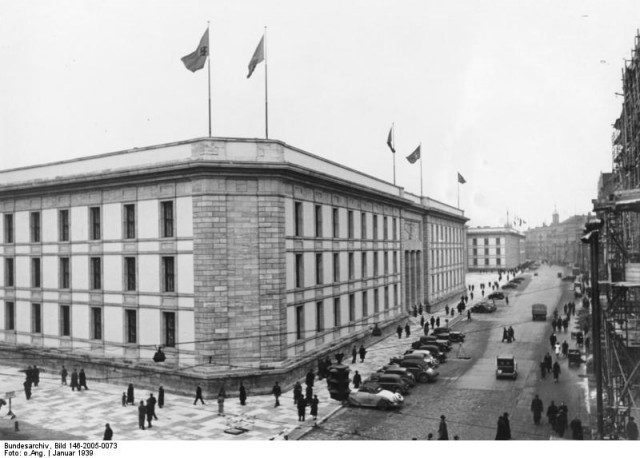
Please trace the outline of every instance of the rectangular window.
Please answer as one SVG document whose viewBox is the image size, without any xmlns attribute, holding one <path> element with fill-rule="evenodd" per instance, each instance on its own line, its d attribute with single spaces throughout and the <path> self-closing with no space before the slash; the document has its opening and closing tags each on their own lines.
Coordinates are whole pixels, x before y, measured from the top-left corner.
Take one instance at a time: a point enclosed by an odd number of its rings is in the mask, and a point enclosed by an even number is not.
<svg viewBox="0 0 640 458">
<path fill-rule="evenodd" d="M 398 253 L 394 251 L 393 254 L 393 273 L 397 273 L 398 271 Z"/>
<path fill-rule="evenodd" d="M 497 256 L 501 255 L 501 248 L 499 247 L 497 248 L 496 249 L 496 255 L 499 255 Z"/>
<path fill-rule="evenodd" d="M 324 329 L 324 305 L 322 301 L 320 301 L 316 303 L 316 331 L 321 333 Z"/>
<path fill-rule="evenodd" d="M 301 202 L 294 202 L 294 236 L 303 236 L 303 207 Z"/>
<path fill-rule="evenodd" d="M 6 301 L 5 304 L 5 330 L 15 330 L 15 309 L 14 302 L 10 302 Z"/>
<path fill-rule="evenodd" d="M 477 238 L 473 238 L 472 241 L 472 243 L 475 247 L 477 244 Z"/>
<path fill-rule="evenodd" d="M 383 218 L 383 238 L 384 240 L 388 240 L 388 219 L 385 215 Z"/>
<path fill-rule="evenodd" d="M 479 259 L 475 258 L 473 260 L 473 265 L 476 266 L 478 265 L 478 260 Z"/>
<path fill-rule="evenodd" d="M 69 257 L 61 257 L 59 260 L 59 285 L 60 289 L 66 289 L 70 288 L 70 261 Z"/>
<path fill-rule="evenodd" d="M 128 291 L 134 291 L 137 289 L 136 280 L 136 257 L 126 257 L 124 258 L 125 290 Z"/>
<path fill-rule="evenodd" d="M 322 221 L 322 206 L 320 205 L 315 205 L 315 236 L 318 237 L 322 237 L 323 232 L 322 229 L 323 222 Z"/>
<path fill-rule="evenodd" d="M 15 285 L 14 258 L 5 258 L 5 287 L 14 287 Z"/>
<path fill-rule="evenodd" d="M 367 254 L 366 252 L 362 252 L 361 257 L 361 276 L 362 278 L 366 278 L 367 276 Z"/>
<path fill-rule="evenodd" d="M 136 237 L 136 231 L 135 204 L 125 204 L 124 207 L 124 239 L 132 239 Z"/>
<path fill-rule="evenodd" d="M 42 323 L 41 308 L 41 304 L 32 303 L 32 327 L 31 332 L 37 334 L 42 333 Z"/>
<path fill-rule="evenodd" d="M 333 281 L 335 282 L 339 282 L 340 280 L 340 270 L 339 257 L 339 253 L 334 253 L 333 256 Z"/>
<path fill-rule="evenodd" d="M 71 332 L 71 322 L 70 305 L 60 305 L 60 336 L 70 336 Z"/>
<path fill-rule="evenodd" d="M 377 314 L 379 311 L 379 291 L 377 288 L 373 290 L 374 294 L 374 314 Z"/>
<path fill-rule="evenodd" d="M 373 215 L 373 239 L 376 240 L 378 239 L 378 217 L 377 215 Z"/>
<path fill-rule="evenodd" d="M 501 242 L 500 241 L 501 239 L 500 238 L 496 238 L 496 244 L 499 245 L 500 245 Z"/>
<path fill-rule="evenodd" d="M 163 312 L 163 341 L 165 347 L 175 347 L 175 335 L 176 329 L 175 316 L 175 312 Z"/>
<path fill-rule="evenodd" d="M 477 248 L 473 248 L 473 255 L 476 256 L 477 256 Z"/>
<path fill-rule="evenodd" d="M 368 295 L 367 291 L 363 291 L 362 294 L 362 311 L 363 317 L 369 316 L 368 315 Z"/>
<path fill-rule="evenodd" d="M 489 250 L 490 249 L 486 248 L 484 250 L 484 255 L 487 256 L 489 255 Z"/>
<path fill-rule="evenodd" d="M 175 279 L 174 260 L 174 256 L 166 256 L 162 258 L 163 292 L 175 292 Z"/>
<path fill-rule="evenodd" d="M 385 310 L 389 309 L 389 303 L 390 305 L 389 298 L 389 288 L 390 287 L 386 286 L 384 288 L 384 302 Z"/>
<path fill-rule="evenodd" d="M 356 313 L 355 312 L 355 294 L 349 294 L 349 322 L 354 322 Z"/>
<path fill-rule="evenodd" d="M 389 264 L 388 253 L 386 250 L 384 253 L 384 274 L 387 275 L 389 274 Z"/>
<path fill-rule="evenodd" d="M 40 212 L 32 212 L 30 215 L 31 242 L 40 242 L 41 238 L 41 227 Z"/>
<path fill-rule="evenodd" d="M 338 328 L 341 324 L 340 315 L 340 298 L 334 298 L 333 308 L 334 320 L 334 327 Z"/>
<path fill-rule="evenodd" d="M 398 299 L 398 285 L 396 284 L 394 284 L 394 307 L 398 307 L 399 304 Z"/>
<path fill-rule="evenodd" d="M 90 267 L 91 285 L 90 289 L 98 290 L 101 289 L 101 258 L 90 258 Z"/>
<path fill-rule="evenodd" d="M 14 243 L 14 221 L 13 214 L 4 214 L 4 243 Z"/>
<path fill-rule="evenodd" d="M 161 203 L 162 229 L 162 237 L 174 237 L 174 201 L 165 201 Z"/>
<path fill-rule="evenodd" d="M 374 260 L 373 269 L 373 273 L 374 277 L 377 277 L 379 272 L 378 252 L 374 252 L 373 255 L 373 262 Z"/>
<path fill-rule="evenodd" d="M 321 285 L 319 284 L 323 284 L 323 254 L 321 253 L 316 253 L 315 257 L 316 259 L 316 284 Z"/>
<path fill-rule="evenodd" d="M 58 211 L 59 227 L 59 241 L 65 242 L 69 240 L 69 210 L 64 210 Z"/>
<path fill-rule="evenodd" d="M 489 259 L 487 258 L 485 258 L 484 261 L 485 266 L 488 266 L 489 264 Z"/>
<path fill-rule="evenodd" d="M 487 238 L 484 239 L 484 244 L 487 245 L 489 245 L 489 239 Z"/>
<path fill-rule="evenodd" d="M 355 266 L 354 253 L 350 252 L 349 254 L 348 252 L 348 266 L 349 280 L 353 280 L 355 277 Z"/>
<path fill-rule="evenodd" d="M 304 307 L 301 305 L 296 307 L 296 340 L 297 338 L 299 340 L 303 338 L 304 330 Z"/>
<path fill-rule="evenodd" d="M 502 259 L 498 258 L 496 260 L 496 265 L 499 265 L 497 266 L 501 265 L 501 260 Z"/>
<path fill-rule="evenodd" d="M 363 240 L 367 238 L 367 220 L 366 213 L 362 212 L 361 215 L 361 239 L 363 239 Z"/>
<path fill-rule="evenodd" d="M 295 254 L 295 288 L 302 288 L 304 285 L 304 271 L 303 254 Z"/>
<path fill-rule="evenodd" d="M 333 238 L 338 238 L 339 236 L 339 211 L 337 208 L 333 208 L 332 211 L 332 218 L 333 234 Z"/>
<path fill-rule="evenodd" d="M 101 240 L 101 218 L 100 207 L 89 207 L 89 220 L 90 218 L 89 227 L 90 240 Z"/>
<path fill-rule="evenodd" d="M 353 211 L 349 210 L 348 213 L 348 238 L 353 240 L 354 236 L 354 218 Z"/>
<path fill-rule="evenodd" d="M 31 258 L 32 270 L 32 288 L 41 288 L 41 258 Z"/>
<path fill-rule="evenodd" d="M 137 343 L 137 310 L 125 310 L 126 341 L 127 343 L 132 344 Z"/>
<path fill-rule="evenodd" d="M 90 338 L 94 340 L 102 340 L 102 309 L 99 307 L 91 307 L 91 334 Z"/>
</svg>

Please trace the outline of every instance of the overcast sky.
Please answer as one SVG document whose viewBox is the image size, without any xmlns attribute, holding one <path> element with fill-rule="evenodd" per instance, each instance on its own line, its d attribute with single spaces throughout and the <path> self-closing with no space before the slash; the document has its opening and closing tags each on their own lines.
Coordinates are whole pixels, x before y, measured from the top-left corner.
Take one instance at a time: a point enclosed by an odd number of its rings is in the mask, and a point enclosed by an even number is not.
<svg viewBox="0 0 640 458">
<path fill-rule="evenodd" d="M 270 137 L 391 182 L 393 157 L 384 142 L 392 122 L 396 123 L 396 183 L 414 194 L 420 191 L 419 162 L 411 166 L 405 158 L 420 142 L 422 146 L 425 195 L 457 206 L 457 171 L 468 181 L 460 187 L 460 204 L 473 225 L 504 225 L 507 211 L 535 227 L 549 221 L 555 205 L 562 219 L 591 210 L 600 171 L 611 171 L 611 126 L 621 111 L 621 73 L 625 57 L 629 59 L 640 20 L 640 1 L 626 1 L 445 1 L 184 1 L 0 1 L 0 168 L 5 169 L 207 136 L 207 71 L 188 72 L 179 59 L 195 49 L 210 20 L 213 137 L 264 137 L 264 64 L 260 64 L 251 79 L 246 79 L 248 62 L 267 25 Z"/>
</svg>

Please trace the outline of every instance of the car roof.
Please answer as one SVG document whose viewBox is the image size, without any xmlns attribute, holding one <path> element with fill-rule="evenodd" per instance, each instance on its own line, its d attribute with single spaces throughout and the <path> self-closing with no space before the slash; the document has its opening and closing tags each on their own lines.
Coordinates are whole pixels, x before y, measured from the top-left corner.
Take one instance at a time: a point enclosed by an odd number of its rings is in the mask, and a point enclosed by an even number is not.
<svg viewBox="0 0 640 458">
<path fill-rule="evenodd" d="M 515 359 L 513 355 L 508 355 L 508 354 L 506 355 L 501 355 L 497 356 L 497 359 Z"/>
</svg>

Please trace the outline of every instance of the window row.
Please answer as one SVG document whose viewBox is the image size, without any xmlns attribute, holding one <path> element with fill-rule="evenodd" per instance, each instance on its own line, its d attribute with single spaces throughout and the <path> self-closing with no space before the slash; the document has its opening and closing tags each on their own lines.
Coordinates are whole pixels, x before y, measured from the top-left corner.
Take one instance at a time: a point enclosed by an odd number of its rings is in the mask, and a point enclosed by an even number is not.
<svg viewBox="0 0 640 458">
<path fill-rule="evenodd" d="M 502 248 L 498 247 L 496 248 L 495 249 L 495 255 L 499 256 L 502 254 L 501 249 Z M 490 255 L 490 249 L 488 248 L 484 248 L 484 255 L 486 256 Z M 474 256 L 477 256 L 478 254 L 478 250 L 477 248 L 473 248 L 472 252 Z"/>
<path fill-rule="evenodd" d="M 347 298 L 348 301 L 347 322 L 343 324 L 342 311 L 344 305 L 341 297 L 335 297 L 332 301 L 332 307 L 329 317 L 329 323 L 326 323 L 325 306 L 325 301 L 319 301 L 315 303 L 314 323 L 311 329 L 315 329 L 315 333 L 321 333 L 325 331 L 355 324 L 355 321 L 360 318 L 365 318 L 379 313 L 381 304 L 380 291 L 381 289 L 384 296 L 382 297 L 384 310 L 388 310 L 391 306 L 390 301 L 390 294 L 389 285 L 383 288 L 367 290 L 361 292 L 361 314 L 356 314 L 356 293 L 349 294 Z M 296 339 L 301 339 L 305 338 L 306 325 L 307 321 L 305 314 L 311 312 L 310 308 L 311 304 L 296 306 L 295 313 L 295 329 Z M 398 307 L 399 303 L 398 299 L 398 284 L 393 284 L 393 308 Z M 373 303 L 373 310 L 371 311 L 369 307 L 369 303 L 370 297 Z"/>
<path fill-rule="evenodd" d="M 436 268 L 461 263 L 464 255 L 464 251 L 462 248 L 454 249 L 431 249 L 431 259 L 432 265 Z"/>
<path fill-rule="evenodd" d="M 138 344 L 138 311 L 134 309 L 124 309 L 124 342 L 130 344 Z M 162 345 L 168 347 L 175 347 L 176 325 L 176 319 L 175 312 L 162 312 Z M 103 307 L 90 307 L 89 320 L 89 339 L 94 340 L 103 340 L 104 331 L 103 312 Z M 58 336 L 72 337 L 72 314 L 70 305 L 59 305 Z M 35 334 L 43 334 L 43 318 L 42 303 L 31 303 L 30 318 L 30 333 Z M 4 309 L 4 330 L 14 332 L 17 328 L 15 303 L 6 301 Z M 85 323 L 78 326 L 86 327 Z M 48 328 L 47 333 L 52 333 Z"/>
<path fill-rule="evenodd" d="M 368 278 L 369 257 L 372 257 L 373 271 L 373 276 L 376 277 L 380 275 L 380 252 L 360 252 L 360 279 Z M 301 288 L 309 284 L 305 282 L 305 257 L 303 253 L 296 253 L 294 256 L 294 284 L 295 288 Z M 324 253 L 315 253 L 315 284 L 320 285 L 325 284 Z M 392 252 L 392 272 L 389 271 L 389 252 L 385 251 L 382 254 L 383 275 L 398 273 L 398 252 Z M 342 281 L 341 272 L 341 253 L 333 253 L 331 257 L 332 263 L 332 282 L 338 282 Z M 348 252 L 346 265 L 347 273 L 347 280 L 356 280 L 356 252 Z"/>
<path fill-rule="evenodd" d="M 430 230 L 431 240 L 437 243 L 462 243 L 462 237 L 463 231 L 461 228 L 452 226 L 432 223 L 430 225 Z"/>
<path fill-rule="evenodd" d="M 490 258 L 484 258 L 484 263 L 483 265 L 487 266 L 492 265 L 490 262 Z M 495 264 L 496 266 L 500 266 L 502 265 L 501 260 L 501 258 L 496 258 L 495 261 L 496 261 Z M 474 266 L 478 266 L 479 265 L 479 261 L 478 258 L 473 258 L 473 264 Z"/>
<path fill-rule="evenodd" d="M 174 201 L 161 201 L 160 206 L 160 231 L 161 237 L 166 238 L 174 237 L 175 231 Z M 122 208 L 123 216 L 122 239 L 135 239 L 137 234 L 136 223 L 137 215 L 136 204 L 124 204 Z M 88 207 L 88 216 L 89 240 L 102 240 L 102 207 Z M 69 209 L 62 209 L 57 211 L 57 219 L 58 241 L 63 242 L 70 242 L 70 216 Z M 30 242 L 35 243 L 41 242 L 41 212 L 31 212 L 29 216 L 29 224 Z M 6 244 L 14 243 L 15 237 L 15 229 L 14 214 L 4 214 L 4 234 L 3 239 Z"/>
<path fill-rule="evenodd" d="M 495 238 L 495 244 L 499 246 L 501 245 L 501 238 Z M 473 238 L 472 241 L 472 245 L 476 246 L 477 244 L 478 246 L 478 238 Z M 489 240 L 491 240 L 488 238 L 484 238 L 484 244 L 485 246 L 490 244 Z"/>
<path fill-rule="evenodd" d="M 161 286 L 162 292 L 175 292 L 176 263 L 174 256 L 161 256 Z M 137 259 L 133 257 L 123 257 L 123 283 L 125 291 L 136 291 L 138 286 L 137 281 Z M 89 272 L 89 290 L 102 290 L 103 280 L 102 257 L 90 257 L 88 266 Z M 59 264 L 58 273 L 58 284 L 60 289 L 69 289 L 71 284 L 70 278 L 71 270 L 70 257 L 58 257 Z M 43 276 L 41 258 L 37 257 L 31 257 L 31 280 L 30 284 L 32 288 L 41 288 Z M 15 287 L 15 258 L 4 258 L 4 287 Z"/>
<path fill-rule="evenodd" d="M 431 275 L 431 288 L 432 294 L 438 295 L 446 292 L 458 286 L 464 285 L 465 274 L 461 269 L 452 271 Z"/>
<path fill-rule="evenodd" d="M 379 231 L 379 215 L 372 214 L 371 226 L 372 228 L 371 232 L 368 231 L 368 214 L 365 212 L 360 212 L 360 239 L 385 240 L 390 240 L 389 225 L 389 219 L 391 219 L 391 240 L 398 240 L 398 227 L 397 218 L 393 217 L 382 216 L 382 231 Z M 305 228 L 306 221 L 303 203 L 296 201 L 294 204 L 294 235 L 299 237 L 304 236 L 307 232 Z M 325 237 L 324 230 L 324 214 L 322 205 L 315 205 L 314 209 L 313 217 L 314 237 Z M 340 238 L 342 224 L 345 224 L 341 220 L 341 212 L 339 208 L 331 207 L 331 237 L 336 238 Z M 355 234 L 356 230 L 353 210 L 348 210 L 347 213 L 346 225 L 347 229 L 346 234 L 347 238 L 352 239 L 356 238 Z"/>
</svg>

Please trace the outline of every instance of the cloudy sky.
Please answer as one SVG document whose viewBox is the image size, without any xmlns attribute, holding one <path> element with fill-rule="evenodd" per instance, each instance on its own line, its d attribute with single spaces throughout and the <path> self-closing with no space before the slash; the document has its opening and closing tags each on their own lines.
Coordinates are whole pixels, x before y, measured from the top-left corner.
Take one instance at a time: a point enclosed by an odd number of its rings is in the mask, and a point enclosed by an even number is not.
<svg viewBox="0 0 640 458">
<path fill-rule="evenodd" d="M 419 164 L 410 165 L 404 157 L 422 143 L 424 194 L 456 206 L 458 171 L 468 182 L 460 187 L 460 204 L 473 225 L 504 225 L 508 211 L 533 227 L 549 221 L 555 205 L 563 218 L 591 210 L 599 173 L 611 169 L 611 125 L 620 113 L 621 74 L 625 58 L 629 58 L 640 21 L 640 1 L 618 1 L 410 0 L 274 1 L 132 1 L 34 1 L 0 0 L 0 168 L 5 169 L 207 136 L 207 67 L 193 74 L 185 69 L 179 58 L 193 51 L 210 20 L 213 137 L 264 137 L 264 64 L 260 65 L 250 80 L 246 78 L 248 62 L 267 25 L 270 137 L 391 182 L 393 157 L 384 143 L 392 121 L 396 126 L 397 183 L 413 194 L 420 191 Z"/>
</svg>

